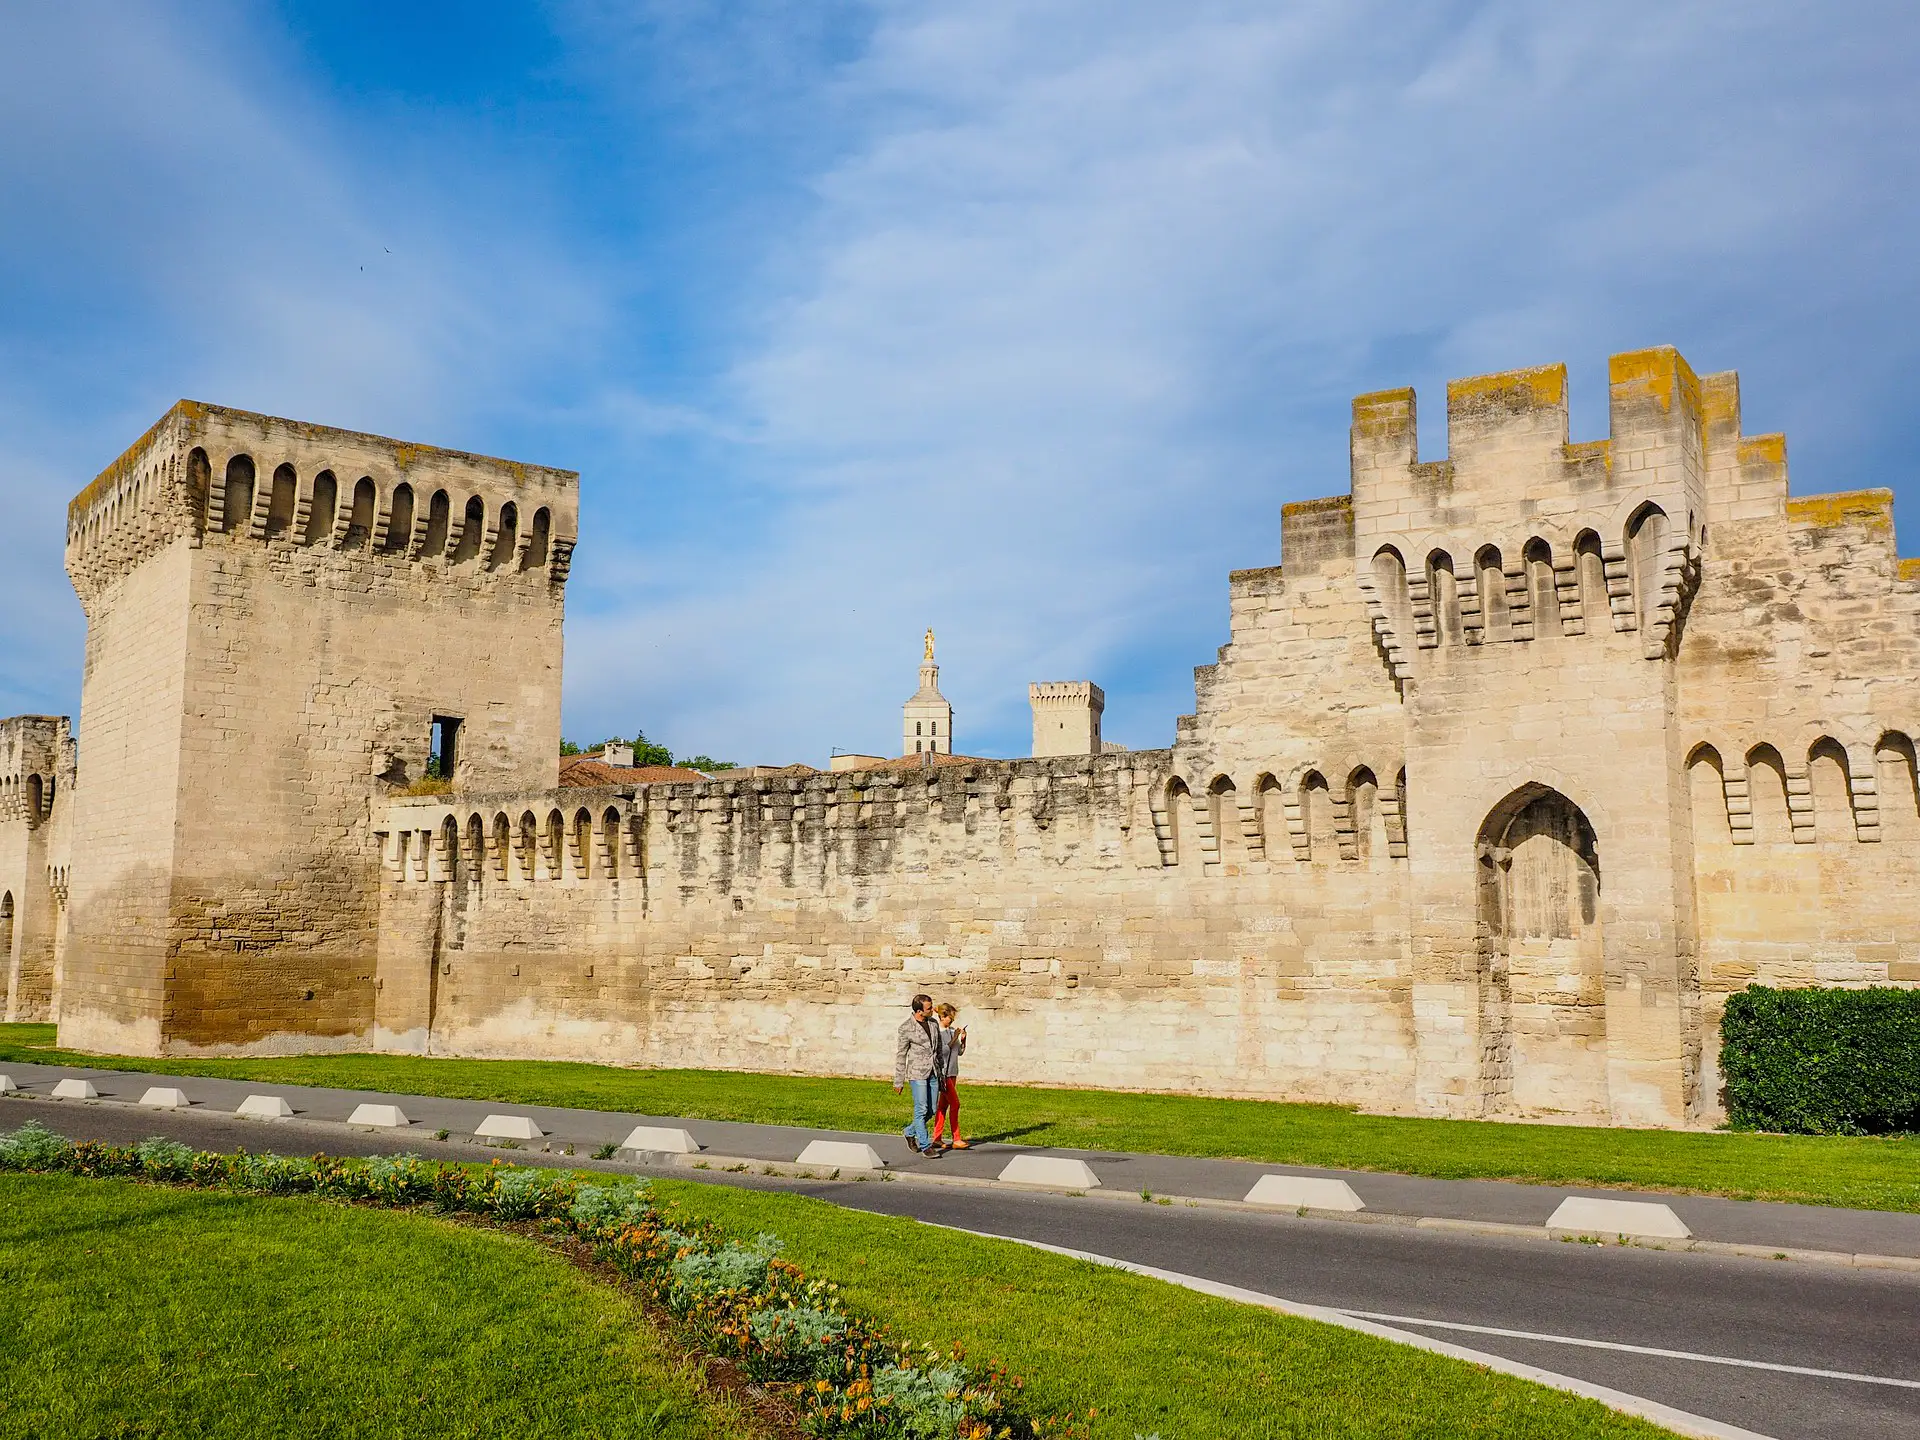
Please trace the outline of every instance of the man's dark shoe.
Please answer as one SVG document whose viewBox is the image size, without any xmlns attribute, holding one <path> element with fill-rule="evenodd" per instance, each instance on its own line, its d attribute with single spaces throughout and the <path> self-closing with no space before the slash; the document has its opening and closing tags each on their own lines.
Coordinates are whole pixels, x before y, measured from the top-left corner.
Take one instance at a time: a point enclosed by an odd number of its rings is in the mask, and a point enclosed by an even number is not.
<svg viewBox="0 0 1920 1440">
<path fill-rule="evenodd" d="M 910 1135 L 903 1138 L 911 1151 L 917 1154 L 923 1153 L 922 1148 Z"/>
</svg>

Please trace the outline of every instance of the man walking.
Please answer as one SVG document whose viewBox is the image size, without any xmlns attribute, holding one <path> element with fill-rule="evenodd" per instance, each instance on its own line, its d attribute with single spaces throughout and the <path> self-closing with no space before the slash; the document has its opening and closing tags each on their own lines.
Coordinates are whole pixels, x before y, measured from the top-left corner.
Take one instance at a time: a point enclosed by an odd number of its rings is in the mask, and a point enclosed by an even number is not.
<svg viewBox="0 0 1920 1440">
<path fill-rule="evenodd" d="M 937 1106 L 940 1087 L 937 1041 L 931 1019 L 932 998 L 920 993 L 913 998 L 911 1016 L 901 1023 L 897 1031 L 894 1087 L 896 1094 L 911 1086 L 913 1115 L 903 1134 L 914 1153 L 925 1153 L 931 1144 L 927 1125 Z"/>
</svg>

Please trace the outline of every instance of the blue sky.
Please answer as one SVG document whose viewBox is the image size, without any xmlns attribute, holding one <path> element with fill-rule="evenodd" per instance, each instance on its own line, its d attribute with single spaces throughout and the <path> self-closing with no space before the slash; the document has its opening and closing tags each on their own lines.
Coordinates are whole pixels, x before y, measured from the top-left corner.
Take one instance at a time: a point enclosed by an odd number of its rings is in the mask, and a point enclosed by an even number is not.
<svg viewBox="0 0 1920 1440">
<path fill-rule="evenodd" d="M 60 568 L 65 501 L 180 395 L 580 469 L 583 529 L 569 590 L 566 732 L 581 741 L 641 727 L 677 751 L 820 764 L 831 747 L 891 751 L 925 626 L 934 625 L 963 750 L 1023 754 L 1028 680 L 1093 678 L 1108 690 L 1108 734 L 1133 746 L 1164 745 L 1226 630 L 1226 570 L 1277 562 L 1280 505 L 1343 490 L 1350 396 L 1408 382 L 1421 388 L 1424 452 L 1442 453 L 1446 378 L 1565 359 L 1573 375 L 1576 439 L 1604 435 L 1607 354 L 1672 342 L 1701 370 L 1740 370 L 1748 431 L 1786 430 L 1795 492 L 1890 485 L 1909 553 L 1920 552 L 1915 383 L 1920 338 L 1920 11 L 1906 6 L 1058 3 L 260 4 L 10 6 L 0 58 L 0 429 L 0 713 L 77 710 L 83 621 Z"/>
</svg>

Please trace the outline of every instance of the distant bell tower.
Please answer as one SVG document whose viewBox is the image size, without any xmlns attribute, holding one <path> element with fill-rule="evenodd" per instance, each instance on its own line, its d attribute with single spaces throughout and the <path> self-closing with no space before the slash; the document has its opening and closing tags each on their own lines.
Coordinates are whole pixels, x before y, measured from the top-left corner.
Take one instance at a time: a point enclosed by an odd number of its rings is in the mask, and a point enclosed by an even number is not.
<svg viewBox="0 0 1920 1440">
<path fill-rule="evenodd" d="M 941 694 L 938 685 L 939 668 L 935 660 L 935 636 L 929 628 L 925 634 L 923 658 L 920 668 L 919 688 L 903 707 L 903 755 L 927 753 L 952 754 L 952 707 Z"/>
</svg>

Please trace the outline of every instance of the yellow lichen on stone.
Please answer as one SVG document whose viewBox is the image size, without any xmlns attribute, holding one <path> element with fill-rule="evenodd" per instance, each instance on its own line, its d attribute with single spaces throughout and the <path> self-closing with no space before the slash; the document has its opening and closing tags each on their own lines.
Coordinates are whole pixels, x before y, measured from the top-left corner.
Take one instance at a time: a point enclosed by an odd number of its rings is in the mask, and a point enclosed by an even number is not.
<svg viewBox="0 0 1920 1440">
<path fill-rule="evenodd" d="M 1728 371 L 1700 377 L 1699 381 L 1702 399 L 1703 415 L 1710 425 L 1737 425 L 1740 418 L 1740 396 L 1737 372 Z"/>
<path fill-rule="evenodd" d="M 1897 578 L 1903 581 L 1915 581 L 1920 582 L 1920 558 L 1899 558 L 1896 563 L 1896 570 Z"/>
<path fill-rule="evenodd" d="M 1670 345 L 1613 355 L 1609 360 L 1609 383 L 1614 392 L 1638 393 L 1657 402 L 1663 411 L 1670 411 L 1676 398 L 1697 414 L 1701 408 L 1700 382 L 1683 357 Z"/>
<path fill-rule="evenodd" d="M 1841 492 L 1789 499 L 1786 507 L 1789 521 L 1794 524 L 1822 528 L 1850 525 L 1864 525 L 1878 529 L 1891 529 L 1893 524 L 1893 493 L 1885 488 L 1847 492 Z"/>
<path fill-rule="evenodd" d="M 1352 496 L 1347 494 L 1286 503 L 1282 507 L 1283 517 L 1328 512 L 1352 508 Z"/>
<path fill-rule="evenodd" d="M 1769 464 L 1785 466 L 1786 462 L 1786 440 L 1783 434 L 1776 434 L 1742 437 L 1739 448 L 1739 459 L 1742 464 Z"/>
<path fill-rule="evenodd" d="M 1411 387 L 1356 396 L 1352 404 L 1352 429 L 1356 438 L 1385 439 L 1404 435 L 1413 429 L 1415 413 L 1415 392 Z"/>
<path fill-rule="evenodd" d="M 1567 461 L 1576 464 L 1598 462 L 1602 467 L 1610 470 L 1612 462 L 1612 448 L 1610 440 L 1602 439 L 1593 441 L 1568 443 L 1565 450 Z"/>
<path fill-rule="evenodd" d="M 1449 409 L 1497 403 L 1511 407 L 1548 408 L 1565 404 L 1567 392 L 1566 366 L 1562 363 L 1493 373 L 1449 382 L 1447 389 Z"/>
</svg>

